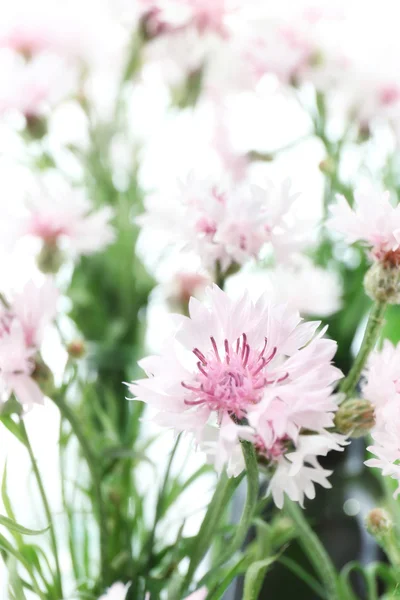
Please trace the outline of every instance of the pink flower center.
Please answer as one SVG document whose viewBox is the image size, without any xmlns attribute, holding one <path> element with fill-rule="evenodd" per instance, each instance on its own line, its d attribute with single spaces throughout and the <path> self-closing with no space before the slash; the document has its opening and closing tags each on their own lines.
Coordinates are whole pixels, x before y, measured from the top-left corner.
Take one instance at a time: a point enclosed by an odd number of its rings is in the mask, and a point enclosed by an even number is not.
<svg viewBox="0 0 400 600">
<path fill-rule="evenodd" d="M 212 411 L 216 411 L 220 414 L 225 413 L 242 420 L 246 415 L 246 410 L 249 405 L 258 403 L 261 399 L 263 389 L 269 384 L 278 383 L 287 378 L 288 374 L 278 379 L 268 380 L 266 368 L 276 355 L 276 346 L 269 355 L 265 356 L 267 345 L 267 338 L 261 349 L 252 349 L 247 341 L 247 337 L 244 333 L 237 340 L 234 347 L 230 346 L 228 339 L 224 340 L 224 356 L 221 358 L 217 345 L 214 338 L 210 338 L 212 349 L 205 355 L 196 347 L 192 353 L 200 360 L 197 364 L 198 371 L 192 386 L 182 381 L 182 386 L 190 393 L 185 403 L 190 406 L 207 405 Z"/>
<path fill-rule="evenodd" d="M 257 452 L 269 461 L 275 461 L 287 452 L 288 443 L 290 442 L 289 438 L 286 436 L 276 439 L 272 445 L 267 448 L 264 443 L 261 437 L 258 435 L 255 444 Z"/>
<path fill-rule="evenodd" d="M 217 228 L 215 222 L 208 218 L 204 216 L 199 219 L 196 224 L 196 228 L 199 233 L 203 233 L 206 235 L 212 236 L 216 234 Z"/>
<path fill-rule="evenodd" d="M 43 220 L 40 216 L 34 215 L 30 227 L 30 233 L 40 238 L 49 243 L 55 243 L 58 237 L 65 233 L 63 226 L 52 222 L 51 219 L 47 220 Z"/>
<path fill-rule="evenodd" d="M 400 89 L 395 85 L 388 85 L 382 88 L 380 92 L 380 99 L 382 104 L 386 106 L 393 104 L 398 101 L 399 101 L 400 97 Z"/>
</svg>

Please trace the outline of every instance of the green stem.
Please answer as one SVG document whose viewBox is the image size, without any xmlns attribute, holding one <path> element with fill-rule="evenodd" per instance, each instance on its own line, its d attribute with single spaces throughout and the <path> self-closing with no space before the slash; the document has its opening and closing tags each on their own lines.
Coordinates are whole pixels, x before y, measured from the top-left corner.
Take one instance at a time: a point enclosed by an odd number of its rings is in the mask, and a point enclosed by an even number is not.
<svg viewBox="0 0 400 600">
<path fill-rule="evenodd" d="M 108 538 L 106 524 L 106 513 L 101 486 L 101 479 L 99 465 L 96 455 L 93 452 L 81 427 L 79 420 L 68 405 L 60 395 L 54 395 L 53 400 L 59 409 L 61 414 L 69 423 L 81 447 L 83 455 L 86 460 L 92 479 L 95 497 L 97 502 L 99 526 L 100 538 L 100 554 L 101 572 L 100 577 L 101 583 L 105 582 L 108 583 L 107 577 L 109 569 L 107 551 Z"/>
<path fill-rule="evenodd" d="M 51 544 L 53 551 L 55 562 L 57 577 L 57 591 L 60 595 L 60 598 L 63 598 L 62 579 L 59 557 L 57 540 L 56 535 L 53 518 L 41 475 L 25 425 L 21 418 L 20 424 L 20 428 L 23 441 L 31 460 L 33 470 L 43 505 L 46 517 L 49 527 Z"/>
<path fill-rule="evenodd" d="M 213 538 L 218 530 L 219 525 L 230 499 L 241 478 L 231 479 L 224 472 L 220 477 L 199 531 L 194 541 L 190 559 L 189 567 L 182 586 L 182 593 L 185 592 L 191 583 L 197 569 L 210 547 Z"/>
<path fill-rule="evenodd" d="M 246 501 L 241 518 L 235 533 L 230 543 L 218 562 L 222 564 L 231 558 L 237 550 L 239 550 L 245 541 L 248 532 L 252 522 L 257 504 L 259 488 L 258 467 L 256 452 L 253 444 L 246 441 L 242 441 L 242 448 L 246 466 L 247 492 Z"/>
<path fill-rule="evenodd" d="M 367 325 L 362 343 L 359 352 L 349 373 L 340 386 L 339 391 L 349 397 L 353 392 L 357 385 L 370 353 L 374 348 L 382 328 L 384 321 L 383 319 L 387 304 L 384 302 L 378 302 L 377 300 L 374 304 L 370 312 Z"/>
<path fill-rule="evenodd" d="M 326 592 L 326 596 L 328 600 L 340 600 L 338 585 L 338 577 L 334 566 L 327 552 L 317 536 L 311 528 L 298 504 L 287 499 L 285 503 L 285 511 L 294 523 L 299 536 L 299 543 L 319 576 Z"/>
</svg>

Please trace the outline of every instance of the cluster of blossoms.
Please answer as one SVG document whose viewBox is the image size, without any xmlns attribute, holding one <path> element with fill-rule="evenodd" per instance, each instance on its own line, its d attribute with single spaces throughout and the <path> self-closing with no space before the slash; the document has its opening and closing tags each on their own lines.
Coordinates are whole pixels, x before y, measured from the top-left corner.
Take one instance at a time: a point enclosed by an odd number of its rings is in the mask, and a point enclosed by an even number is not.
<svg viewBox="0 0 400 600">
<path fill-rule="evenodd" d="M 317 458 L 332 450 L 340 450 L 344 440 L 342 436 L 329 432 L 337 406 L 332 391 L 342 373 L 331 364 L 336 348 L 336 343 L 323 337 L 324 331 L 317 333 L 319 322 L 302 322 L 298 312 L 285 305 L 273 305 L 263 296 L 255 304 L 245 295 L 236 302 L 214 285 L 207 290 L 207 306 L 192 298 L 189 307 L 190 317 L 178 317 L 174 339 L 168 339 L 162 356 L 151 356 L 140 363 L 149 378 L 134 382 L 130 388 L 135 397 L 157 410 L 154 420 L 160 425 L 192 433 L 198 445 L 213 460 L 218 471 L 226 467 L 229 476 L 237 476 L 244 468 L 240 439 L 253 442 L 262 462 L 274 468 L 269 489 L 277 506 L 282 507 L 285 493 L 292 499 L 303 503 L 304 496 L 313 498 L 315 482 L 329 488 L 327 477 L 330 473 L 319 465 Z"/>
<path fill-rule="evenodd" d="M 173 208 L 157 197 L 148 199 L 146 207 L 148 211 L 137 220 L 145 229 L 156 230 L 168 235 L 171 242 L 180 243 L 183 248 L 194 251 L 201 257 L 203 265 L 214 272 L 217 264 L 223 273 L 232 265 L 240 265 L 252 258 L 257 258 L 262 250 L 269 244 L 279 260 L 285 260 L 305 245 L 305 227 L 294 219 L 291 210 L 298 195 L 291 192 L 289 181 L 284 181 L 282 185 L 276 187 L 269 183 L 263 188 L 256 186 L 238 186 L 234 189 L 220 190 L 216 185 L 198 181 L 192 178 L 180 188 L 179 201 Z"/>
<path fill-rule="evenodd" d="M 0 62 L 1 68 L 0 91 L 0 114 L 16 110 L 26 117 L 28 125 L 36 119 L 44 117 L 63 100 L 78 96 L 81 92 L 82 77 L 88 66 L 97 66 L 100 62 L 109 60 L 112 55 L 117 27 L 106 8 L 106 3 L 87 0 L 80 2 L 73 0 L 67 3 L 39 0 L 33 4 L 24 0 L 18 0 L 11 6 L 4 6 L 2 21 L 0 25 Z M 96 28 L 91 27 L 94 7 L 96 10 Z M 121 32 L 118 28 L 118 33 L 121 38 Z"/>
<path fill-rule="evenodd" d="M 35 179 L 34 185 L 24 203 L 23 211 L 19 216 L 11 215 L 7 223 L 7 229 L 4 233 L 4 237 L 12 244 L 26 236 L 34 237 L 41 241 L 43 262 L 56 260 L 59 251 L 67 250 L 76 256 L 98 252 L 114 240 L 114 232 L 110 222 L 113 216 L 113 211 L 109 206 L 96 210 L 81 189 L 75 189 L 64 179 L 54 176 L 50 172 Z"/>
<path fill-rule="evenodd" d="M 0 401 L 5 402 L 13 393 L 22 405 L 29 407 L 35 404 L 42 404 L 44 399 L 43 393 L 35 380 L 35 370 L 40 362 L 39 357 L 39 352 L 45 330 L 55 316 L 58 293 L 53 283 L 49 280 L 40 286 L 36 286 L 33 282 L 29 282 L 20 293 L 14 294 L 10 301 L 3 300 L 0 309 Z"/>
<path fill-rule="evenodd" d="M 373 443 L 368 449 L 375 457 L 366 461 L 367 466 L 380 468 L 384 476 L 389 476 L 398 482 L 398 487 L 395 493 L 396 497 L 400 492 L 400 403 L 400 382 L 398 372 L 400 357 L 400 344 L 395 347 L 391 342 L 385 340 L 382 350 L 374 352 L 370 357 L 368 367 L 365 373 L 365 377 L 362 387 L 362 395 L 374 405 L 376 423 L 372 433 Z"/>
<path fill-rule="evenodd" d="M 171 35 L 176 34 L 188 28 L 193 28 L 202 34 L 206 32 L 213 32 L 224 37 L 228 34 L 227 19 L 234 10 L 237 3 L 230 0 L 201 0 L 194 2 L 191 0 L 174 0 L 170 1 L 160 0 L 140 0 L 142 17 L 147 35 L 151 38 L 161 35 Z"/>
</svg>

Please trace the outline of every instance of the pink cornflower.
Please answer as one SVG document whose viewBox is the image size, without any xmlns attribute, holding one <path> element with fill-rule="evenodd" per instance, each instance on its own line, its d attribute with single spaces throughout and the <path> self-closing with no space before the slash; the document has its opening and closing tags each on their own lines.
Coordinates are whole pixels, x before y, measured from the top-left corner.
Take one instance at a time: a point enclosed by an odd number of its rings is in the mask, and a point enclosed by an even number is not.
<svg viewBox="0 0 400 600">
<path fill-rule="evenodd" d="M 59 293 L 52 280 L 48 279 L 41 286 L 37 286 L 33 281 L 29 281 L 24 287 L 22 291 L 13 295 L 11 305 L 11 313 L 20 323 L 24 332 L 26 346 L 39 348 L 43 340 L 44 331 L 53 320 L 56 314 Z"/>
<path fill-rule="evenodd" d="M 58 293 L 51 281 L 47 281 L 41 286 L 36 286 L 33 282 L 29 282 L 20 293 L 15 294 L 11 302 L 1 308 L 0 313 L 0 399 L 5 402 L 13 392 L 20 403 L 26 406 L 43 403 L 44 397 L 42 392 L 32 377 L 35 367 L 35 355 L 39 350 L 45 329 L 51 322 L 55 316 Z"/>
<path fill-rule="evenodd" d="M 26 214 L 16 221 L 14 225 L 14 238 L 17 239 L 24 236 L 31 236 L 42 239 L 43 243 L 65 247 L 78 255 L 89 254 L 99 251 L 113 241 L 114 233 L 110 223 L 113 213 L 109 206 L 94 211 L 92 204 L 85 196 L 82 190 L 72 188 L 64 179 L 49 175 L 36 180 L 36 186 L 25 202 Z"/>
<path fill-rule="evenodd" d="M 227 16 L 232 10 L 232 8 L 230 0 L 178 0 L 178 3 L 181 4 L 189 9 L 191 14 L 189 21 L 197 28 L 200 33 L 212 31 L 225 37 L 229 34 L 225 22 Z"/>
<path fill-rule="evenodd" d="M 144 359 L 141 363 L 149 378 L 132 383 L 130 388 L 136 398 L 145 402 L 158 411 L 154 418 L 157 423 L 181 431 L 192 431 L 198 444 L 214 462 L 219 471 L 226 467 L 229 475 L 238 475 L 244 468 L 240 440 L 245 439 L 254 442 L 260 453 L 273 467 L 296 462 L 296 493 L 291 494 L 294 500 L 302 501 L 303 495 L 312 496 L 311 481 L 323 481 L 315 457 L 332 449 L 339 449 L 343 438 L 333 439 L 326 429 L 332 426 L 336 403 L 332 394 L 333 386 L 341 374 L 331 363 L 336 347 L 335 342 L 323 338 L 322 333 L 315 335 L 318 323 L 303 323 L 297 312 L 285 305 L 271 305 L 265 296 L 253 304 L 246 294 L 239 300 L 232 300 L 215 285 L 207 290 L 207 306 L 192 298 L 189 307 L 190 317 L 178 317 L 175 337 L 166 341 L 164 354 Z M 319 443 L 318 450 L 304 452 L 300 441 L 305 430 L 316 433 L 325 444 Z M 276 502 L 280 505 L 280 497 L 271 481 L 271 491 Z M 287 469 L 286 477 L 291 478 L 295 470 Z M 304 466 L 298 466 L 300 455 Z"/>
<path fill-rule="evenodd" d="M 72 94 L 76 81 L 74 72 L 60 57 L 46 54 L 38 55 L 27 62 L 24 57 L 6 50 L 0 50 L 0 114 L 13 110 L 20 112 L 28 119 L 41 116 L 68 96 Z"/>
<path fill-rule="evenodd" d="M 104 55 L 104 51 L 113 44 L 113 36 L 118 32 L 120 38 L 122 32 L 112 17 L 112 13 L 108 10 L 105 2 L 92 0 L 60 2 L 51 0 L 37 0 L 33 3 L 28 0 L 17 0 L 3 7 L 0 28 L 0 47 L 10 48 L 28 57 L 32 57 L 44 52 L 50 52 L 71 61 L 78 60 L 86 62 L 91 61 L 99 55 Z M 96 10 L 96 27 L 92 27 L 94 10 Z"/>
<path fill-rule="evenodd" d="M 399 375 L 400 345 L 394 346 L 390 341 L 385 340 L 382 350 L 376 351 L 370 356 L 367 369 L 364 374 L 364 381 L 362 385 L 362 395 L 374 405 L 376 424 L 372 433 L 373 443 L 367 448 L 375 457 L 366 461 L 366 466 L 380 468 L 383 476 L 388 476 L 398 481 L 398 487 L 395 492 L 396 497 L 400 492 L 400 407 L 400 379 Z"/>
<path fill-rule="evenodd" d="M 141 10 L 144 15 L 145 21 L 151 36 L 168 35 L 173 35 L 189 28 L 193 28 L 200 34 L 214 33 L 224 38 L 229 36 L 229 31 L 226 21 L 228 16 L 235 10 L 235 6 L 231 0 L 170 0 L 166 2 L 162 0 L 154 0 L 150 2 L 146 0 L 142 0 L 141 5 Z"/>
<path fill-rule="evenodd" d="M 273 249 L 278 260 L 287 260 L 296 251 L 305 246 L 305 235 L 304 226 L 293 219 L 292 207 L 299 194 L 292 193 L 289 180 L 284 181 L 279 187 L 269 183 L 263 188 L 254 185 L 249 187 L 243 185 L 221 190 L 217 185 L 199 181 L 192 177 L 179 189 L 178 202 L 170 205 L 163 199 L 154 197 L 149 199 L 146 204 L 147 212 L 138 219 L 139 224 L 150 230 L 156 229 L 163 232 L 169 242 L 177 244 L 196 252 L 206 268 L 214 269 L 218 262 L 223 272 L 233 264 L 243 264 L 252 258 L 257 258 L 261 250 L 268 246 Z"/>
<path fill-rule="evenodd" d="M 206 288 L 211 282 L 210 277 L 203 273 L 196 271 L 191 271 L 182 269 L 174 274 L 163 287 L 163 292 L 167 299 L 173 306 L 184 307 L 188 305 L 189 301 L 192 296 L 198 297 L 203 295 Z"/>
<path fill-rule="evenodd" d="M 371 186 L 366 187 L 355 191 L 355 204 L 353 209 L 342 195 L 337 197 L 337 203 L 330 208 L 331 215 L 327 223 L 328 227 L 333 229 L 344 235 L 346 242 L 350 244 L 359 241 L 371 249 L 371 257 L 377 261 L 388 261 L 397 264 L 399 260 L 397 256 L 400 243 L 400 205 L 394 206 L 390 201 L 390 196 L 389 192 L 382 193 Z"/>
</svg>

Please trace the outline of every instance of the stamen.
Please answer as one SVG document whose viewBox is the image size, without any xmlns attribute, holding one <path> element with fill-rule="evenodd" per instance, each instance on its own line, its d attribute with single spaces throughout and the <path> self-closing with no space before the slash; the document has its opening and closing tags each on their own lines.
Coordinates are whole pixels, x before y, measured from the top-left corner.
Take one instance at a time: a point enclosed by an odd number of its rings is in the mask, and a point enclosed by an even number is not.
<svg viewBox="0 0 400 600">
<path fill-rule="evenodd" d="M 244 348 L 245 351 L 244 352 L 243 366 L 246 368 L 249 357 L 250 351 L 250 347 L 247 343 Z"/>
<path fill-rule="evenodd" d="M 195 386 L 191 386 L 182 381 L 181 380 L 181 384 L 184 388 L 194 392 L 199 392 L 201 391 L 201 387 L 199 388 L 193 387 Z"/>
<path fill-rule="evenodd" d="M 265 340 L 263 348 L 258 357 L 258 360 L 262 358 L 265 352 L 267 345 L 268 341 L 266 336 L 265 339 Z"/>
<path fill-rule="evenodd" d="M 207 365 L 207 361 L 203 353 L 197 348 L 196 347 L 193 351 L 193 354 L 201 361 L 203 365 Z"/>
<path fill-rule="evenodd" d="M 274 347 L 273 351 L 272 352 L 268 358 L 266 360 L 266 364 L 267 364 L 272 361 L 275 356 L 277 352 L 277 347 Z"/>
<path fill-rule="evenodd" d="M 245 351 L 247 344 L 247 337 L 245 333 L 242 334 L 243 339 L 242 356 L 242 361 L 244 358 Z"/>
<path fill-rule="evenodd" d="M 275 380 L 266 380 L 266 384 L 275 384 L 280 383 L 284 381 L 289 377 L 289 373 L 287 372 L 286 374 Z"/>
<path fill-rule="evenodd" d="M 200 361 L 199 363 L 198 361 L 197 366 L 198 368 L 201 373 L 206 377 L 208 377 L 208 375 L 206 371 L 204 369 Z"/>
<path fill-rule="evenodd" d="M 255 376 L 265 367 L 267 363 L 267 359 L 263 358 L 262 358 L 259 366 L 256 371 L 253 372 L 253 376 Z"/>
<path fill-rule="evenodd" d="M 205 402 L 204 400 L 192 401 L 186 400 L 185 398 L 184 403 L 185 404 L 191 406 L 197 406 L 201 404 L 204 404 Z"/>
<path fill-rule="evenodd" d="M 227 364 L 229 364 L 230 360 L 230 355 L 229 344 L 227 339 L 226 338 L 224 342 L 225 352 L 225 359 Z"/>
<path fill-rule="evenodd" d="M 212 337 L 210 338 L 214 351 L 214 352 L 219 362 L 221 362 L 221 361 L 218 350 L 217 345 L 215 341 L 214 337 Z"/>
<path fill-rule="evenodd" d="M 240 353 L 239 352 L 240 346 L 240 338 L 238 338 L 236 344 L 236 354 Z"/>
</svg>

